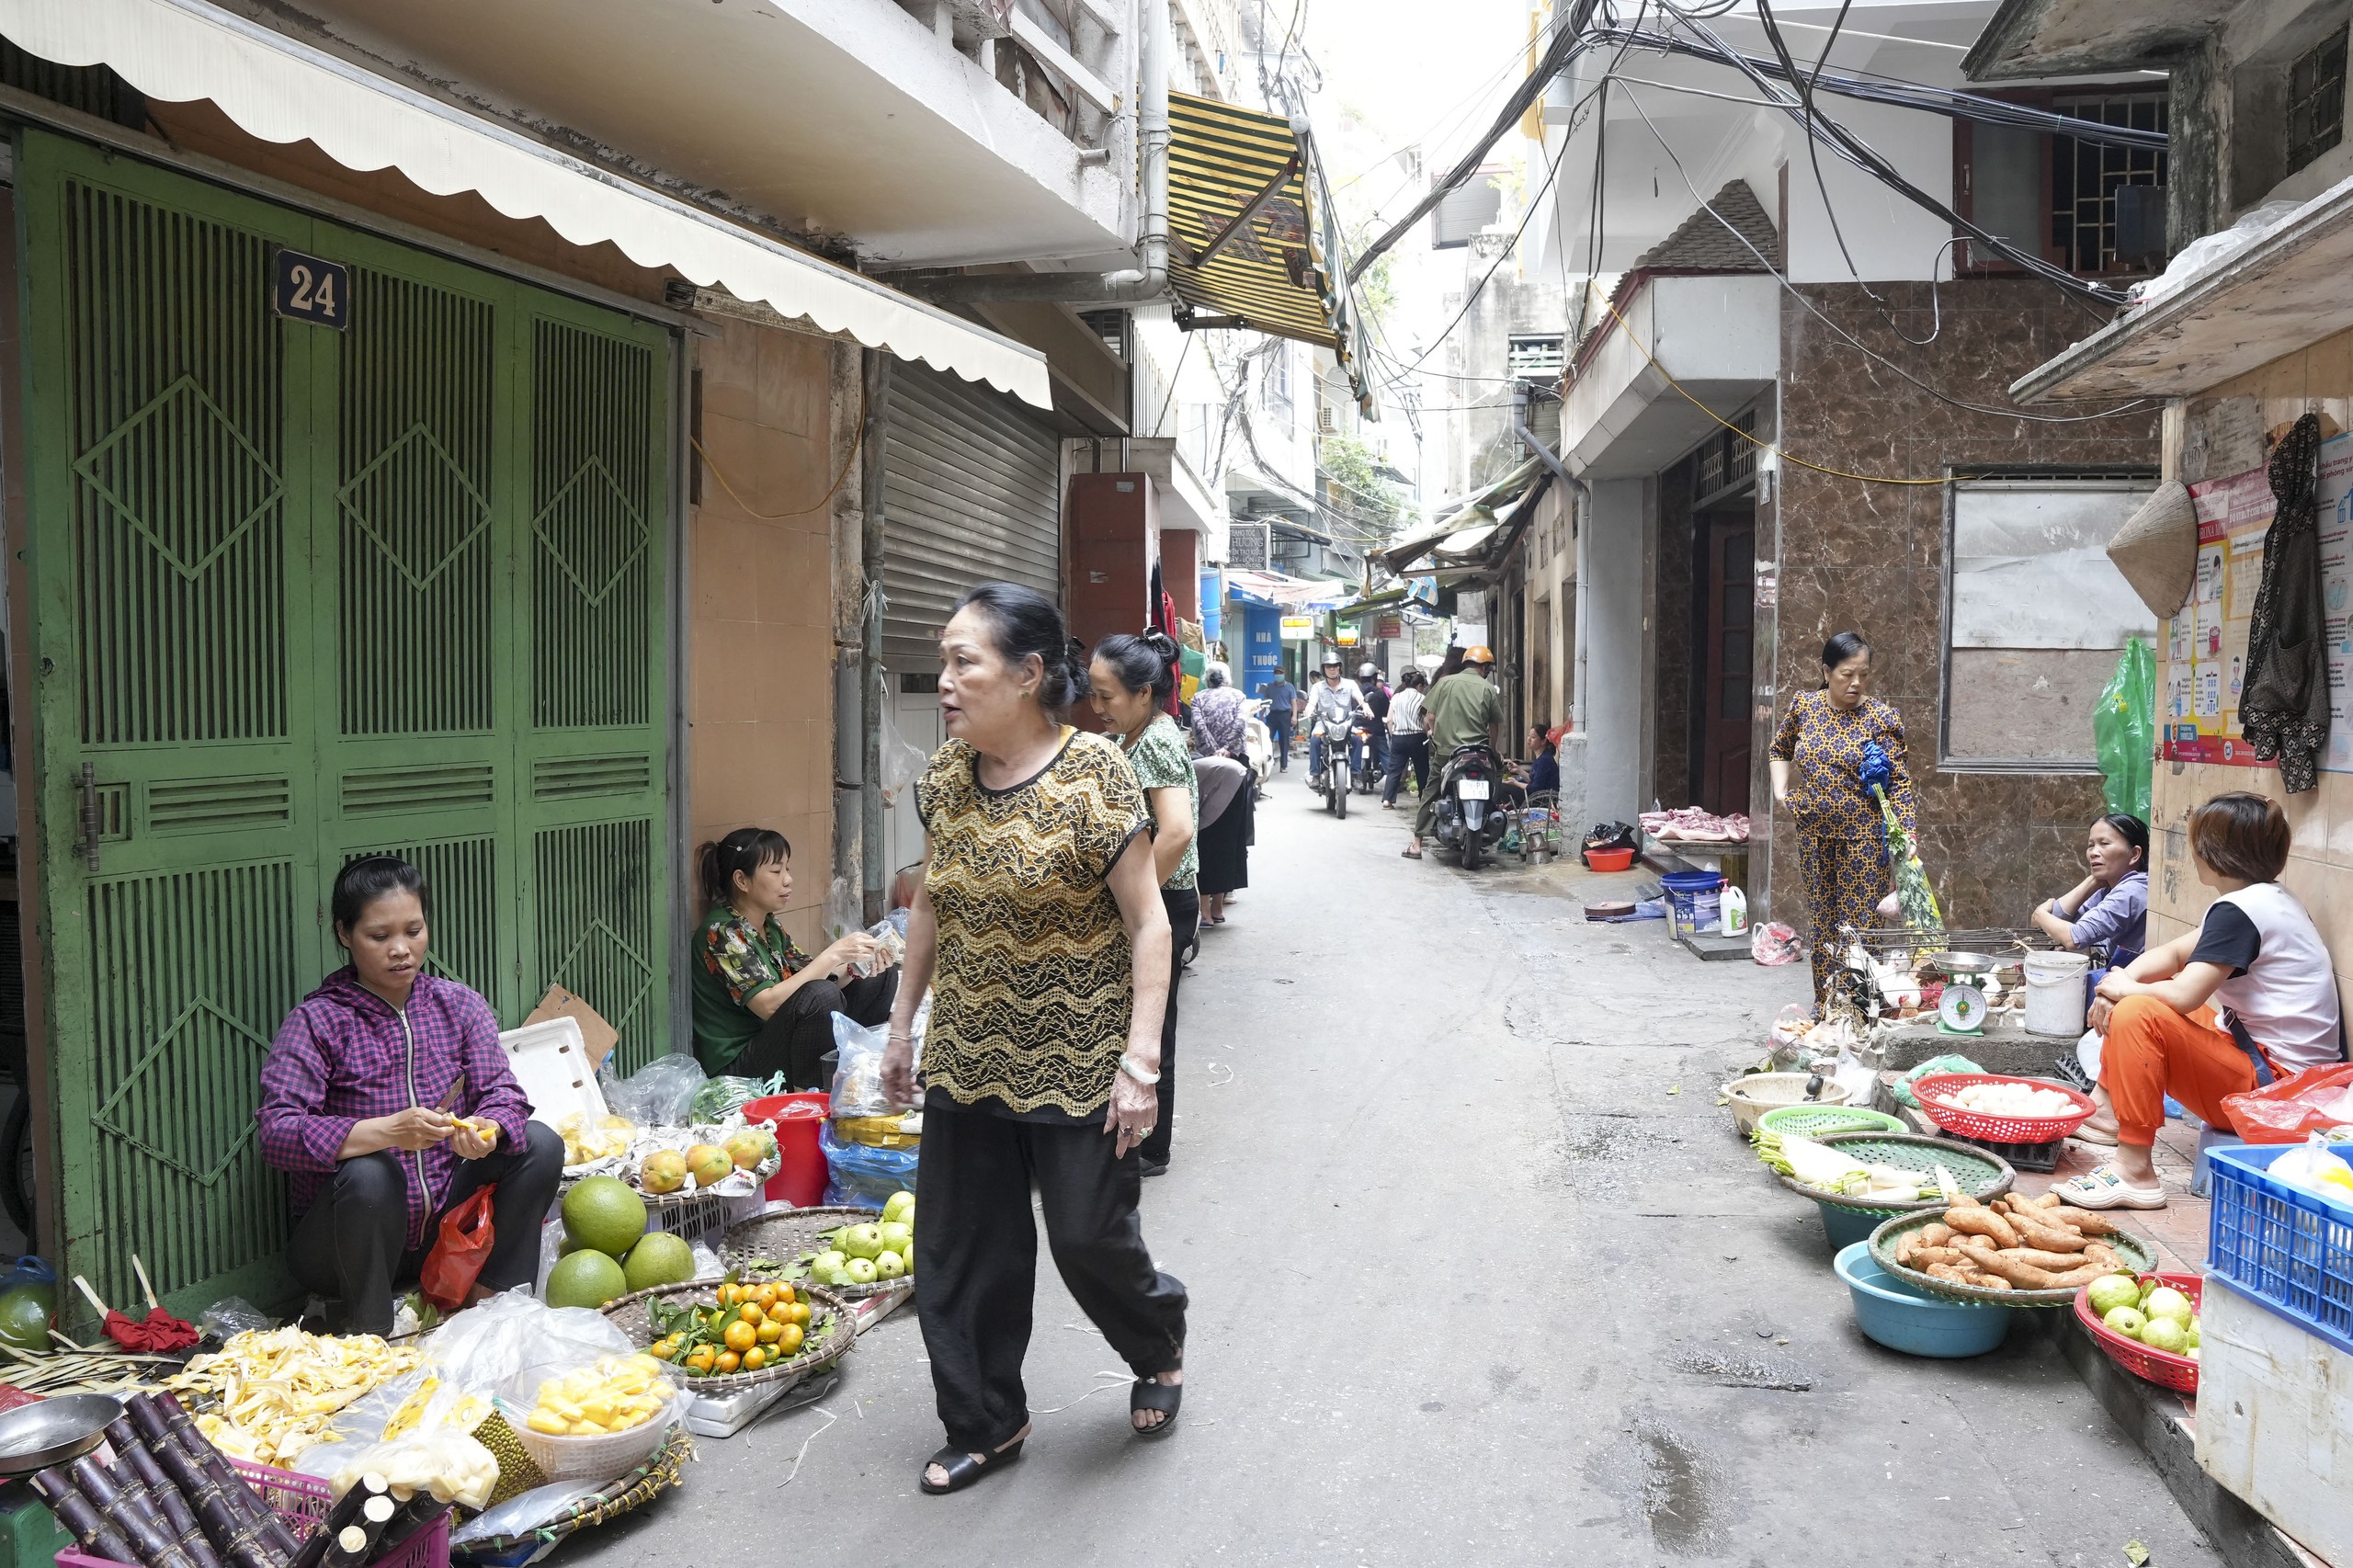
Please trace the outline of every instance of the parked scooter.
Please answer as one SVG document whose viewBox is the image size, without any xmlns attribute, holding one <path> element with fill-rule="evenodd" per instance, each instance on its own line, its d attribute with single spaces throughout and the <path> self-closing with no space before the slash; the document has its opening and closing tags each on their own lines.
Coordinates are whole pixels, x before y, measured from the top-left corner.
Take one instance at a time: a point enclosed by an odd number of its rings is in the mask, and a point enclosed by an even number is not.
<svg viewBox="0 0 2353 1568">
<path fill-rule="evenodd" d="M 1324 795 L 1326 808 L 1344 821 L 1352 780 L 1348 756 L 1349 738 L 1353 725 L 1352 719 L 1328 714 L 1316 722 L 1311 733 L 1322 739 L 1324 747 L 1324 767 L 1313 781 L 1313 787 Z"/>
<path fill-rule="evenodd" d="M 1505 814 L 1496 803 L 1503 778 L 1503 768 L 1494 751 L 1482 742 L 1461 747 L 1444 763 L 1434 838 L 1438 846 L 1457 850 L 1463 869 L 1475 869 L 1500 845 L 1508 824 Z"/>
</svg>

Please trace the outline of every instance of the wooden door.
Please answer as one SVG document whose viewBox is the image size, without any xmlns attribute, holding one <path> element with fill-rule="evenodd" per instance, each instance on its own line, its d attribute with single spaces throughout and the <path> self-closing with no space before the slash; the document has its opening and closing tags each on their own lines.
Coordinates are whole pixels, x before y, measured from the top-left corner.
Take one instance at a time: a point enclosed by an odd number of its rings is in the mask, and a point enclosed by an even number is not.
<svg viewBox="0 0 2353 1568">
<path fill-rule="evenodd" d="M 1708 515 L 1704 526 L 1707 572 L 1705 676 L 1699 694 L 1702 709 L 1701 792 L 1699 805 L 1720 814 L 1748 811 L 1751 748 L 1751 701 L 1754 620 L 1754 513 L 1745 511 Z"/>
</svg>

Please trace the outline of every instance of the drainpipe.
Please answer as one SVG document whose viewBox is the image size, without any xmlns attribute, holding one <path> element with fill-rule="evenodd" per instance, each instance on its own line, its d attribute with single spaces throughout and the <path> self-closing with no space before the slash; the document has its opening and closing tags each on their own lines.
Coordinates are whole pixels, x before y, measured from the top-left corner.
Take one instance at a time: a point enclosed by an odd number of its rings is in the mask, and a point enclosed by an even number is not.
<svg viewBox="0 0 2353 1568">
<path fill-rule="evenodd" d="M 860 792 L 861 891 L 865 923 L 870 926 L 883 916 L 889 870 L 881 784 L 881 730 L 884 704 L 891 700 L 882 663 L 883 597 L 882 588 L 886 524 L 883 497 L 883 452 L 891 374 L 890 354 L 869 348 L 863 352 L 862 376 L 865 412 L 862 438 L 860 559 L 863 593 L 861 629 L 861 730 L 862 761 Z"/>
<path fill-rule="evenodd" d="M 1170 139 L 1167 57 L 1170 30 L 1169 0 L 1143 0 L 1140 9 L 1138 138 L 1142 205 L 1137 246 L 1138 268 L 1107 273 L 967 273 L 953 269 L 923 269 L 878 275 L 878 281 L 942 304 L 1022 301 L 1086 305 L 1152 302 L 1166 292 L 1169 235 L 1168 169 Z"/>
</svg>

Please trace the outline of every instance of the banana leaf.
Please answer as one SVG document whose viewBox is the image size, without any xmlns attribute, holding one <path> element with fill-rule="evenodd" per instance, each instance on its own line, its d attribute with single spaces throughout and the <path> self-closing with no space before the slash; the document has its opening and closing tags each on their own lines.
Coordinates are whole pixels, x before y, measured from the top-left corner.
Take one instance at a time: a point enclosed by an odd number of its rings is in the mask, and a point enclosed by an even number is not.
<svg viewBox="0 0 2353 1568">
<path fill-rule="evenodd" d="M 1945 928 L 1939 907 L 1919 858 L 1913 835 L 1905 829 L 1884 790 L 1874 783 L 1872 790 L 1881 807 L 1897 903 L 1904 924 L 1911 929 L 1938 933 Z"/>
</svg>

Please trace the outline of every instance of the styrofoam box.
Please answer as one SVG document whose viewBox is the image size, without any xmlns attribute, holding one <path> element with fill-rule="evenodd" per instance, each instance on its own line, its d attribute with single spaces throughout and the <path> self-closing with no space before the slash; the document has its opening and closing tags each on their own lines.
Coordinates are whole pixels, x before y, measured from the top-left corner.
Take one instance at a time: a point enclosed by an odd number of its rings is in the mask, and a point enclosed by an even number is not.
<svg viewBox="0 0 2353 1568">
<path fill-rule="evenodd" d="M 555 1130 L 572 1112 L 586 1112 L 593 1119 L 606 1115 L 607 1108 L 581 1030 L 574 1017 L 560 1017 L 501 1033 L 499 1039 L 512 1070 L 532 1106 L 532 1118 Z"/>
<path fill-rule="evenodd" d="M 2200 1313 L 2200 1378 L 2197 1400 L 2196 1456 L 2200 1468 L 2313 1553 L 2328 1562 L 2353 1563 L 2353 1358 L 2236 1291 L 2225 1278 L 2209 1274 Z"/>
</svg>

